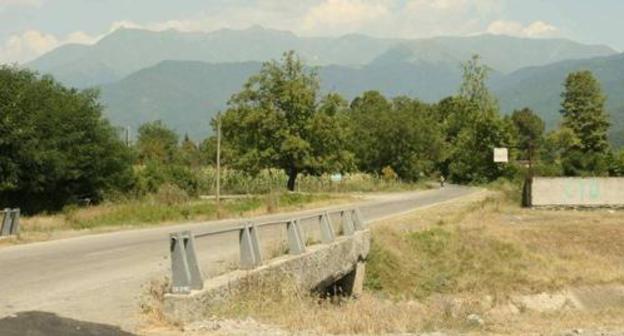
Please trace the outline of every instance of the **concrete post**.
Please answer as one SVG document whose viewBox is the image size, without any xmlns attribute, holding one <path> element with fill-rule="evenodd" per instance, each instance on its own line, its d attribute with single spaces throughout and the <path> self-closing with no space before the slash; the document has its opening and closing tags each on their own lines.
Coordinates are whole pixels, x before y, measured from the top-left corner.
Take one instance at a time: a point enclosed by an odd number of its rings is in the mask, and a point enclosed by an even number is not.
<svg viewBox="0 0 624 336">
<path fill-rule="evenodd" d="M 356 231 L 360 231 L 365 229 L 365 226 L 360 212 L 358 208 L 357 208 L 350 210 L 351 214 L 351 218 L 353 222 L 354 227 Z"/>
<path fill-rule="evenodd" d="M 186 231 L 170 234 L 171 242 L 170 248 L 172 267 L 172 292 L 180 294 L 190 293 L 191 290 L 198 290 L 203 288 L 203 279 L 197 261 L 194 245 L 194 237 L 190 231 Z"/>
<path fill-rule="evenodd" d="M 335 233 L 332 226 L 331 221 L 327 212 L 326 212 L 319 216 L 319 220 L 321 235 L 322 242 L 326 244 L 331 243 L 335 241 Z"/>
<path fill-rule="evenodd" d="M 350 218 L 350 216 L 347 211 L 342 211 L 340 212 L 343 229 L 344 235 L 348 236 L 352 236 L 355 232 L 355 229 L 353 223 Z"/>
<path fill-rule="evenodd" d="M 13 209 L 12 223 L 10 233 L 12 235 L 17 235 L 19 231 L 20 217 L 21 213 L 19 208 L 15 209 Z"/>
<path fill-rule="evenodd" d="M 262 264 L 262 260 L 259 241 L 256 229 L 255 224 L 245 223 L 239 234 L 240 262 L 240 267 L 243 269 L 252 269 Z"/>
<path fill-rule="evenodd" d="M 353 266 L 353 270 L 337 282 L 336 282 L 335 286 L 340 289 L 339 293 L 349 295 L 356 298 L 360 296 L 363 292 L 363 288 L 365 275 L 365 262 L 359 261 Z M 337 292 L 332 294 L 338 294 Z"/>
<path fill-rule="evenodd" d="M 12 220 L 12 213 L 11 209 L 7 208 L 3 211 L 4 215 L 3 220 L 0 229 L 0 236 L 6 236 L 10 235 Z"/>
<path fill-rule="evenodd" d="M 287 232 L 289 251 L 290 255 L 296 255 L 301 254 L 305 252 L 305 243 L 302 236 L 301 231 L 299 227 L 299 221 L 295 219 L 288 221 L 287 226 Z"/>
</svg>

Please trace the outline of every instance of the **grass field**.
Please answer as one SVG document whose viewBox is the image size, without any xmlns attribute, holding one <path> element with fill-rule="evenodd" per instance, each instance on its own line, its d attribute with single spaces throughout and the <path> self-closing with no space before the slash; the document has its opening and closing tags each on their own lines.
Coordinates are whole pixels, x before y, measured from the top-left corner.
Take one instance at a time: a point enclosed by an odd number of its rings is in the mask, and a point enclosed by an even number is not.
<svg viewBox="0 0 624 336">
<path fill-rule="evenodd" d="M 258 321 L 291 331 L 314 330 L 320 333 L 351 334 L 369 334 L 418 332 L 438 330 L 472 334 L 547 335 L 577 328 L 608 330 L 624 327 L 624 301 L 613 305 L 602 304 L 600 299 L 589 309 L 545 309 L 550 301 L 538 302 L 536 309 L 519 304 L 520 300 L 547 297 L 568 289 L 583 288 L 624 288 L 624 234 L 623 213 L 609 210 L 581 211 L 537 211 L 519 208 L 506 191 L 484 193 L 412 213 L 403 217 L 376 223 L 373 227 L 373 243 L 367 266 L 366 292 L 359 300 L 326 300 L 297 291 L 282 281 L 280 285 L 270 284 L 216 311 L 223 318 L 253 318 Z M 615 302 L 605 296 L 604 302 Z"/>
</svg>

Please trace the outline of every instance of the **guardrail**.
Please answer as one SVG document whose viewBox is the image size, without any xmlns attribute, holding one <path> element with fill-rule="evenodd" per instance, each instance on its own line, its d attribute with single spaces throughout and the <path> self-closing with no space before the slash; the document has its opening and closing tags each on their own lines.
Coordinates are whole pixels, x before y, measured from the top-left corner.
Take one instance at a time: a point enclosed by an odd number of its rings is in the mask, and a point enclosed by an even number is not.
<svg viewBox="0 0 624 336">
<path fill-rule="evenodd" d="M 13 209 L 7 208 L 1 211 L 2 215 L 2 221 L 0 224 L 0 236 L 5 236 L 16 235 L 19 231 L 20 209 Z"/>
<path fill-rule="evenodd" d="M 301 225 L 303 220 L 318 219 L 321 242 L 327 244 L 334 242 L 337 237 L 329 215 L 338 214 L 342 223 L 342 235 L 351 236 L 357 231 L 364 230 L 365 226 L 359 208 L 327 211 L 319 214 L 298 217 L 285 220 L 256 223 L 252 221 L 246 221 L 232 227 L 198 234 L 194 234 L 190 231 L 177 232 L 170 234 L 170 248 L 172 268 L 172 293 L 177 294 L 188 294 L 192 290 L 199 290 L 203 288 L 203 280 L 195 249 L 195 240 L 199 238 L 235 232 L 239 232 L 240 268 L 249 270 L 262 265 L 263 261 L 258 230 L 263 227 L 285 225 L 287 233 L 288 254 L 297 255 L 305 253 L 307 240 L 302 234 Z"/>
</svg>

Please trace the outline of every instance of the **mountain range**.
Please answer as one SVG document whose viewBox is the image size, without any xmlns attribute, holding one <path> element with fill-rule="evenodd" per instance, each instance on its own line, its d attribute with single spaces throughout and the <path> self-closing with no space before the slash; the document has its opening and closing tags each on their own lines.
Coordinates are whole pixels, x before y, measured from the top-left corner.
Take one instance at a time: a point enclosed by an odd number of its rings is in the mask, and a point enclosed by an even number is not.
<svg viewBox="0 0 624 336">
<path fill-rule="evenodd" d="M 209 120 L 216 112 L 224 108 L 229 97 L 240 89 L 245 80 L 260 69 L 262 62 L 280 57 L 284 51 L 295 50 L 308 65 L 318 67 L 323 92 L 338 92 L 350 99 L 367 90 L 378 90 L 389 96 L 407 95 L 431 102 L 455 93 L 461 80 L 461 63 L 478 53 L 493 70 L 489 85 L 499 98 L 504 113 L 526 106 L 534 108 L 551 127 L 557 124 L 561 85 L 567 73 L 579 69 L 590 69 L 599 77 L 609 97 L 609 110 L 614 120 L 616 136 L 622 131 L 624 119 L 624 56 L 607 46 L 582 44 L 563 39 L 529 39 L 495 35 L 484 35 L 465 37 L 440 37 L 425 39 L 404 39 L 376 38 L 357 34 L 338 37 L 300 37 L 289 32 L 271 30 L 256 26 L 243 30 L 224 29 L 208 33 L 185 33 L 172 30 L 160 32 L 132 29 L 119 29 L 92 45 L 65 45 L 46 54 L 26 65 L 43 73 L 50 73 L 63 83 L 80 88 L 100 86 L 106 115 L 115 124 L 134 128 L 147 121 L 161 119 L 178 131 L 198 139 L 210 133 Z"/>
</svg>

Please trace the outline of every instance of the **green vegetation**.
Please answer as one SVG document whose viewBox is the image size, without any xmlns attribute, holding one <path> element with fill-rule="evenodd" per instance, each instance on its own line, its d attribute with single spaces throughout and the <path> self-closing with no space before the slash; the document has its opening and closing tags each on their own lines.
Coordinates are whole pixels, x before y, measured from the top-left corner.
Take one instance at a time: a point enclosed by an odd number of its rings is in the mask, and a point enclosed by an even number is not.
<svg viewBox="0 0 624 336">
<path fill-rule="evenodd" d="M 123 192 L 129 190 L 132 184 L 131 153 L 117 137 L 112 127 L 101 117 L 102 105 L 97 101 L 98 93 L 92 90 L 79 91 L 66 88 L 48 76 L 40 77 L 29 71 L 14 67 L 0 66 L 0 173 L 0 203 L 4 207 L 19 207 L 31 213 L 49 209 L 57 210 L 69 203 L 74 203 L 84 198 L 99 202 L 107 191 L 116 190 Z"/>
<path fill-rule="evenodd" d="M 232 165 L 253 173 L 268 168 L 281 168 L 288 174 L 287 188 L 291 191 L 295 190 L 296 177 L 301 173 L 316 174 L 326 172 L 349 171 L 352 155 L 345 149 L 346 138 L 341 129 L 338 118 L 324 109 L 316 110 L 319 82 L 316 74 L 305 70 L 302 61 L 295 56 L 293 52 L 285 53 L 281 62 L 269 62 L 264 64 L 259 74 L 250 78 L 241 92 L 233 96 L 229 103 L 230 107 L 223 116 L 223 132 L 232 152 Z"/>
<path fill-rule="evenodd" d="M 347 129 L 350 134 L 350 148 L 355 155 L 359 169 L 365 172 L 390 176 L 394 174 L 404 180 L 416 181 L 425 176 L 432 176 L 436 171 L 436 163 L 444 157 L 445 147 L 442 124 L 438 122 L 435 107 L 407 97 L 398 97 L 389 101 L 377 91 L 369 91 L 352 101 L 348 115 Z"/>
<path fill-rule="evenodd" d="M 565 82 L 565 90 L 562 96 L 563 100 L 562 107 L 563 122 L 562 127 L 570 130 L 571 137 L 563 150 L 564 160 L 563 164 L 564 172 L 568 175 L 579 175 L 589 171 L 600 174 L 604 174 L 608 171 L 606 156 L 609 151 L 609 145 L 607 141 L 607 131 L 610 126 L 604 109 L 606 99 L 599 84 L 591 72 L 586 71 L 569 74 Z"/>
<path fill-rule="evenodd" d="M 540 149 L 543 146 L 545 127 L 544 121 L 536 115 L 534 111 L 528 108 L 514 111 L 511 116 L 511 119 L 517 131 L 518 141 L 518 149 L 520 150 L 519 157 L 526 160 L 533 159 L 534 153 Z"/>
</svg>

